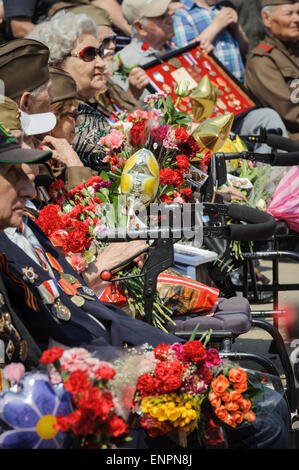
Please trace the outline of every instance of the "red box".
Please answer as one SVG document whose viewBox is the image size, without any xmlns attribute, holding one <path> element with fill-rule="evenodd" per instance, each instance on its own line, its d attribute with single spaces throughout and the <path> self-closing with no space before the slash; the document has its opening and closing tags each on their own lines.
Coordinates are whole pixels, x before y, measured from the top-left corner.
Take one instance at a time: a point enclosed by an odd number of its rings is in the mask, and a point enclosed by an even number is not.
<svg viewBox="0 0 299 470">
<path fill-rule="evenodd" d="M 215 88 L 217 92 L 217 100 L 214 112 L 210 117 L 214 117 L 220 114 L 232 113 L 236 116 L 255 108 L 257 104 L 253 97 L 249 95 L 241 83 L 231 75 L 231 74 L 218 60 L 213 54 L 208 55 L 204 55 L 198 45 L 192 44 L 165 55 L 143 66 L 143 68 L 151 80 L 150 84 L 153 91 L 162 91 L 173 96 L 176 101 L 176 96 L 173 91 L 177 84 L 170 73 L 179 68 L 183 67 L 195 81 L 198 84 L 203 76 L 207 74 L 212 84 Z M 186 112 L 191 111 L 190 96 L 181 99 L 178 108 L 181 111 Z"/>
</svg>

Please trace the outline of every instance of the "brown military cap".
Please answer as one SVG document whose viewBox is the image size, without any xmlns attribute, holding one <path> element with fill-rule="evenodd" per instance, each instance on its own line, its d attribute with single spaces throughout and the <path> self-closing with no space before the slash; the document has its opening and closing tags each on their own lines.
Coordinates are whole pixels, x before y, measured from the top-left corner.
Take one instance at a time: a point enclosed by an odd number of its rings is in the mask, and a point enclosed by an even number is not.
<svg viewBox="0 0 299 470">
<path fill-rule="evenodd" d="M 20 114 L 17 103 L 6 96 L 0 95 L 0 121 L 8 128 L 12 130 L 20 130 L 21 128 Z"/>
<path fill-rule="evenodd" d="M 64 101 L 70 99 L 78 99 L 76 83 L 69 73 L 63 70 L 56 67 L 49 67 L 50 76 L 52 84 L 52 89 L 53 97 L 52 104 L 60 101 Z"/>
<path fill-rule="evenodd" d="M 22 95 L 26 91 L 32 91 L 48 81 L 49 79 L 48 61 L 49 57 L 49 49 L 43 44 L 37 41 L 30 39 L 16 39 L 4 44 L 0 46 L 0 78 L 4 81 L 5 91 L 5 95 L 11 98 L 15 98 Z"/>
<path fill-rule="evenodd" d="M 261 3 L 261 7 L 263 8 L 267 6 L 276 6 L 286 4 L 294 4 L 299 0 L 262 0 Z"/>
<path fill-rule="evenodd" d="M 70 12 L 74 14 L 86 14 L 90 16 L 94 20 L 97 25 L 104 25 L 109 26 L 113 24 L 108 13 L 105 9 L 100 8 L 90 4 L 79 4 L 75 5 L 64 2 L 58 2 L 51 7 L 48 13 L 49 16 L 54 16 L 57 12 L 61 10 L 65 10 L 66 12 Z"/>
</svg>

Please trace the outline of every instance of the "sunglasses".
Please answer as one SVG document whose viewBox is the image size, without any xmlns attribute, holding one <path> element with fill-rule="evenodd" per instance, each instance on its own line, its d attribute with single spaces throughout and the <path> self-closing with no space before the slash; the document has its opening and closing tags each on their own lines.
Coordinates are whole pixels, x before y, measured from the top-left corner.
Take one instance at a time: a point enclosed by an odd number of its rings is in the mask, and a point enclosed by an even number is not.
<svg viewBox="0 0 299 470">
<path fill-rule="evenodd" d="M 111 42 L 115 45 L 117 41 L 117 36 L 118 35 L 114 34 L 103 38 L 101 44 L 102 44 L 105 49 L 110 43 Z"/>
<path fill-rule="evenodd" d="M 98 48 L 90 46 L 83 48 L 81 51 L 70 54 L 68 54 L 68 56 L 77 57 L 81 59 L 86 62 L 90 62 L 96 59 L 97 55 L 98 56 L 103 59 L 104 55 L 104 48 L 105 50 L 103 43 L 101 43 L 101 44 Z"/>
</svg>

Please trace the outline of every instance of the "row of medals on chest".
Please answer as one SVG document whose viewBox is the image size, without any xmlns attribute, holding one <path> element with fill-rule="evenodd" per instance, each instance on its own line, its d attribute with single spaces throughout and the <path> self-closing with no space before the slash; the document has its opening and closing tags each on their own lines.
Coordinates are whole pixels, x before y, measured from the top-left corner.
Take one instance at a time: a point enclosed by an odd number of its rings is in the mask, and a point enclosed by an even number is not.
<svg viewBox="0 0 299 470">
<path fill-rule="evenodd" d="M 56 260 L 54 264 L 47 252 L 47 259 L 54 270 L 59 271 L 60 279 L 58 282 L 63 291 L 69 296 L 72 303 L 78 307 L 84 306 L 85 300 L 95 301 L 95 295 L 92 289 L 86 286 L 82 285 L 76 277 L 68 273 L 64 273 L 62 268 Z M 60 320 L 67 321 L 71 319 L 71 311 L 67 306 L 63 304 L 59 295 L 50 304 L 50 308 L 56 320 Z M 38 276 L 32 267 L 26 267 L 22 269 L 23 275 L 23 279 L 29 281 L 30 283 L 34 283 L 38 281 Z M 55 279 L 51 279 L 41 284 L 48 284 Z M 45 266 L 42 266 L 45 271 L 48 272 L 49 268 Z M 77 292 L 79 288 L 84 292 Z M 41 292 L 39 287 L 39 291 Z"/>
</svg>

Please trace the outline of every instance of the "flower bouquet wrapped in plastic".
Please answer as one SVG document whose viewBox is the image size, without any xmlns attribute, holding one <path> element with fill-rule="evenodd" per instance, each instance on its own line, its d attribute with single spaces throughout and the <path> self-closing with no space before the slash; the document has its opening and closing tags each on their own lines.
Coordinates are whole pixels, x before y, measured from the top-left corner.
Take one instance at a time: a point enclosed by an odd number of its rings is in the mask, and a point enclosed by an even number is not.
<svg viewBox="0 0 299 470">
<path fill-rule="evenodd" d="M 118 375 L 112 386 L 117 388 L 118 399 L 120 403 L 126 402 L 126 418 L 131 412 L 139 426 L 145 429 L 150 437 L 166 435 L 177 442 L 182 447 L 187 447 L 189 434 L 196 433 L 200 447 L 226 447 L 225 429 L 237 429 L 255 422 L 257 415 L 264 418 L 275 406 L 274 401 L 282 398 L 283 390 L 273 396 L 267 393 L 268 385 L 278 387 L 278 379 L 256 371 L 248 371 L 235 364 L 221 358 L 216 348 L 206 348 L 202 336 L 201 341 L 191 340 L 184 344 L 176 343 L 171 345 L 161 344 L 154 349 L 150 347 L 142 351 L 131 350 L 114 365 Z M 130 411 L 130 399 L 133 404 Z"/>
</svg>

